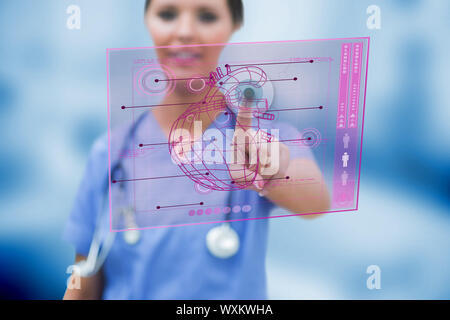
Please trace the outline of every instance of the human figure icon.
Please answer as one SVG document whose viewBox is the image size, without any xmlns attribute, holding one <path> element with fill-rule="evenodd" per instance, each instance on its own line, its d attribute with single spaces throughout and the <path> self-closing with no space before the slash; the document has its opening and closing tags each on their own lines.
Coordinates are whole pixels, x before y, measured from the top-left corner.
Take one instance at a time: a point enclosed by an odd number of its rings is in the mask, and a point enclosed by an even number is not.
<svg viewBox="0 0 450 320">
<path fill-rule="evenodd" d="M 343 166 L 344 168 L 348 166 L 348 164 L 349 156 L 347 152 L 343 152 L 345 153 L 342 155 Z"/>
<path fill-rule="evenodd" d="M 349 133 L 345 133 L 343 137 L 344 148 L 347 149 L 349 145 L 350 137 L 348 134 Z"/>
<path fill-rule="evenodd" d="M 343 171 L 343 173 L 341 175 L 342 186 L 346 186 L 347 185 L 348 177 L 349 176 L 347 172 L 345 171 Z"/>
</svg>

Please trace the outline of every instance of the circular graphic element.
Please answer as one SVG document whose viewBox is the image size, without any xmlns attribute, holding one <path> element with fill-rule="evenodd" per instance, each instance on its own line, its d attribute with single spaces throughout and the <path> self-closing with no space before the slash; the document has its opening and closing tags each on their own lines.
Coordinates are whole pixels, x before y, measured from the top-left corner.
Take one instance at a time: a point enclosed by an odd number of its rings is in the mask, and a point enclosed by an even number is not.
<svg viewBox="0 0 450 320">
<path fill-rule="evenodd" d="M 303 130 L 300 135 L 300 144 L 304 146 L 307 146 L 312 148 L 316 147 L 320 144 L 321 140 L 321 135 L 319 131 L 317 129 L 313 128 L 309 128 Z"/>
<path fill-rule="evenodd" d="M 219 85 L 219 89 L 224 95 L 228 105 L 234 112 L 238 112 L 242 107 L 247 108 L 251 111 L 259 111 L 265 112 L 271 106 L 273 99 L 273 86 L 263 69 L 255 66 L 245 66 L 234 70 L 221 78 L 218 83 Z"/>
<path fill-rule="evenodd" d="M 198 75 L 197 75 L 195 76 L 194 76 L 186 82 L 186 86 L 188 90 L 192 93 L 198 93 L 202 92 L 205 88 L 206 86 L 206 82 L 202 76 Z"/>
<path fill-rule="evenodd" d="M 235 205 L 232 209 L 233 213 L 239 213 L 241 210 L 241 206 L 237 205 Z"/>
<path fill-rule="evenodd" d="M 195 182 L 194 187 L 195 191 L 199 193 L 200 194 L 208 194 L 212 192 L 213 190 L 202 185 L 197 182 Z M 203 183 L 207 185 L 208 185 L 208 181 L 206 180 L 202 180 Z"/>
<path fill-rule="evenodd" d="M 246 88 L 244 91 L 244 97 L 247 99 L 253 99 L 255 95 L 254 90 L 253 90 L 250 88 Z"/>
<path fill-rule="evenodd" d="M 146 65 L 137 71 L 135 75 L 135 83 L 139 91 L 144 94 L 153 96 L 156 95 L 168 94 L 174 89 L 175 85 L 174 76 L 170 69 L 162 65 L 150 64 L 152 65 Z"/>
<path fill-rule="evenodd" d="M 238 85 L 236 89 L 239 93 L 243 100 L 246 101 L 246 107 L 257 110 L 261 108 L 261 100 L 266 99 L 267 103 L 265 110 L 260 110 L 263 112 L 269 110 L 273 100 L 274 91 L 272 83 L 270 80 L 266 80 L 263 86 L 258 86 L 258 83 L 254 80 L 247 79 L 243 81 Z"/>
</svg>

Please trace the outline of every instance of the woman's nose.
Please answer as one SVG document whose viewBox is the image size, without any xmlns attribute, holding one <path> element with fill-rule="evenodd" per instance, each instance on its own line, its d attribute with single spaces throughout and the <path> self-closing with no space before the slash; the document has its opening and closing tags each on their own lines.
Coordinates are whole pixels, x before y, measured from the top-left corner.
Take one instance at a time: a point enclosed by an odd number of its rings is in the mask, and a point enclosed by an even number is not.
<svg viewBox="0 0 450 320">
<path fill-rule="evenodd" d="M 194 17 L 188 14 L 187 14 L 180 16 L 179 22 L 176 27 L 175 34 L 176 41 L 180 43 L 181 44 L 192 44 L 195 39 L 195 24 Z"/>
</svg>

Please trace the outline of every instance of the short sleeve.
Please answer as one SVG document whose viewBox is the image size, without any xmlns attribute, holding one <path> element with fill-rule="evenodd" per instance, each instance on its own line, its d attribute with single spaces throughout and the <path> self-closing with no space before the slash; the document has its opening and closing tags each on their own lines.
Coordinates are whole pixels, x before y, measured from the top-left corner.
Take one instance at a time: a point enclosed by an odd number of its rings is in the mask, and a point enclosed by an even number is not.
<svg viewBox="0 0 450 320">
<path fill-rule="evenodd" d="M 74 203 L 63 233 L 63 239 L 73 245 L 77 254 L 87 255 L 89 250 L 95 228 L 97 216 L 101 208 L 106 191 L 108 172 L 108 151 L 107 136 L 105 135 L 96 140 L 91 148 L 86 168 L 77 192 Z"/>
</svg>

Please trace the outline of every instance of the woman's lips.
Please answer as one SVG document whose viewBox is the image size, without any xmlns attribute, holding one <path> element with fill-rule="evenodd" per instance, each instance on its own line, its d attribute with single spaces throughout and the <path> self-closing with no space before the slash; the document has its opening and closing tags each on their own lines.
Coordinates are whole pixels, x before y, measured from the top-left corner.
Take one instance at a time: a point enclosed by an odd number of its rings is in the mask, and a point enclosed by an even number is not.
<svg viewBox="0 0 450 320">
<path fill-rule="evenodd" d="M 192 65 L 198 63 L 201 59 L 201 54 L 197 52 L 185 50 L 179 50 L 175 51 L 172 51 L 167 53 L 168 60 L 173 64 L 180 65 Z"/>
</svg>

